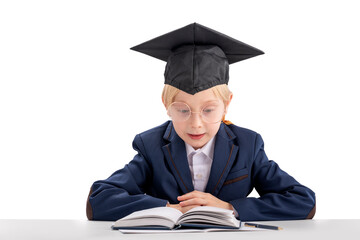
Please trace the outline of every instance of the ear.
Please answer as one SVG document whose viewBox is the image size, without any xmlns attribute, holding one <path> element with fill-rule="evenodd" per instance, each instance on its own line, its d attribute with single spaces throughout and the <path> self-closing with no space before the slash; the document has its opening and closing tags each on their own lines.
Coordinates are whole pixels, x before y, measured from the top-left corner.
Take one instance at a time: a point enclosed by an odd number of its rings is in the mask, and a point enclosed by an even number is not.
<svg viewBox="0 0 360 240">
<path fill-rule="evenodd" d="M 227 114 L 228 110 L 228 108 L 232 99 L 233 95 L 234 94 L 230 93 L 229 99 L 226 103 L 225 108 L 225 114 Z"/>
</svg>

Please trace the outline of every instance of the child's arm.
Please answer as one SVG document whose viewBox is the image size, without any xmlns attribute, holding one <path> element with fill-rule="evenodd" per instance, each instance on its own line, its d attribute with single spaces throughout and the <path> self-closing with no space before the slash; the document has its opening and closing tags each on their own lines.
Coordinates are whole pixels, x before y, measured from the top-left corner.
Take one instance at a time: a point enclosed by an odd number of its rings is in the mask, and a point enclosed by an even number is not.
<svg viewBox="0 0 360 240">
<path fill-rule="evenodd" d="M 256 189 L 260 196 L 259 198 L 249 198 L 237 199 L 230 202 L 237 211 L 241 220 L 276 220 L 299 219 L 312 218 L 315 213 L 315 194 L 313 191 L 297 182 L 295 179 L 280 169 L 276 163 L 268 160 L 264 150 L 264 142 L 259 134 L 256 138 L 254 159 L 252 163 L 252 181 Z"/>
<path fill-rule="evenodd" d="M 315 195 L 311 190 L 297 182 L 297 181 L 285 172 L 280 169 L 276 163 L 267 159 L 263 146 L 263 142 L 260 135 L 256 135 L 254 158 L 248 165 L 249 169 L 252 169 L 251 180 L 256 189 L 260 193 L 260 198 L 244 198 L 231 200 L 226 202 L 208 193 L 194 191 L 178 197 L 180 207 L 190 207 L 194 205 L 213 206 L 232 210 L 235 209 L 237 217 L 242 220 L 275 220 L 298 219 L 312 218 L 315 212 Z"/>
<path fill-rule="evenodd" d="M 106 180 L 96 182 L 92 185 L 87 204 L 87 215 L 90 220 L 109 220 L 113 221 L 121 218 L 135 211 L 156 207 L 166 206 L 167 200 L 157 198 L 144 194 L 146 186 L 151 178 L 151 174 L 150 167 L 146 159 L 144 147 L 140 137 L 136 136 L 133 143 L 134 149 L 138 151 L 138 153 L 131 162 L 122 169 L 117 171 Z"/>
</svg>

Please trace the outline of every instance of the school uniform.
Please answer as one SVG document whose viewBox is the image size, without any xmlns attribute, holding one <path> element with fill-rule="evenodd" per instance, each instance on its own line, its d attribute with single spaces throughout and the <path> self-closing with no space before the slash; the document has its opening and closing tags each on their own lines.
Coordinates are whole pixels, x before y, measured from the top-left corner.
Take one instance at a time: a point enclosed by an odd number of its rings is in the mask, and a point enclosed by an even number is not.
<svg viewBox="0 0 360 240">
<path fill-rule="evenodd" d="M 210 172 L 204 192 L 210 193 L 214 196 L 233 205 L 238 217 L 242 221 L 257 220 L 284 220 L 312 218 L 315 213 L 315 195 L 313 191 L 302 185 L 284 171 L 273 161 L 269 161 L 264 150 L 264 142 L 258 133 L 232 124 L 227 125 L 222 122 L 216 135 Z M 136 211 L 155 207 L 166 206 L 167 202 L 174 204 L 179 203 L 177 197 L 194 190 L 193 181 L 189 165 L 185 143 L 176 133 L 171 121 L 167 121 L 162 125 L 139 134 L 134 138 L 133 147 L 137 152 L 133 160 L 128 163 L 124 168 L 117 171 L 105 180 L 97 181 L 92 185 L 87 204 L 87 217 L 92 220 L 116 220 Z M 260 198 L 247 198 L 254 188 L 259 194 Z"/>
</svg>

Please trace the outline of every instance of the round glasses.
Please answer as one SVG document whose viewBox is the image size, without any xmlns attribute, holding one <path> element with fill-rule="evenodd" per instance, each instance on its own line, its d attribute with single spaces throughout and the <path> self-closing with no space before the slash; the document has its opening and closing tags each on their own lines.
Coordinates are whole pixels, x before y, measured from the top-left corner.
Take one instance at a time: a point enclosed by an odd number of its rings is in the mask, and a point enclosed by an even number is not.
<svg viewBox="0 0 360 240">
<path fill-rule="evenodd" d="M 169 106 L 167 111 L 169 116 L 171 117 L 172 121 L 177 122 L 183 122 L 188 120 L 192 114 L 200 114 L 201 118 L 204 122 L 211 123 L 215 123 L 220 122 L 223 116 L 224 112 L 224 106 L 223 102 L 219 101 L 213 101 L 209 102 L 202 108 L 200 112 L 193 112 L 187 104 L 182 102 L 174 102 Z"/>
</svg>

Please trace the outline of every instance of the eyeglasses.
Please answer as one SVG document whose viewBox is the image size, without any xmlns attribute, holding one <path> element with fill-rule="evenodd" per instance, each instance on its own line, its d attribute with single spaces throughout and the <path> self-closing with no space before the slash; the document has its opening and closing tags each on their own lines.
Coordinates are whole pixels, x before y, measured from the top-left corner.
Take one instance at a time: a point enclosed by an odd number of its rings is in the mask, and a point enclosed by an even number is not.
<svg viewBox="0 0 360 240">
<path fill-rule="evenodd" d="M 182 102 L 174 102 L 169 106 L 167 110 L 168 114 L 174 122 L 183 122 L 188 120 L 192 114 L 200 114 L 201 118 L 204 122 L 211 123 L 215 123 L 220 122 L 223 116 L 224 112 L 224 104 L 220 101 L 212 101 L 208 103 L 200 110 L 202 111 L 198 112 L 193 112 L 187 104 Z"/>
</svg>

